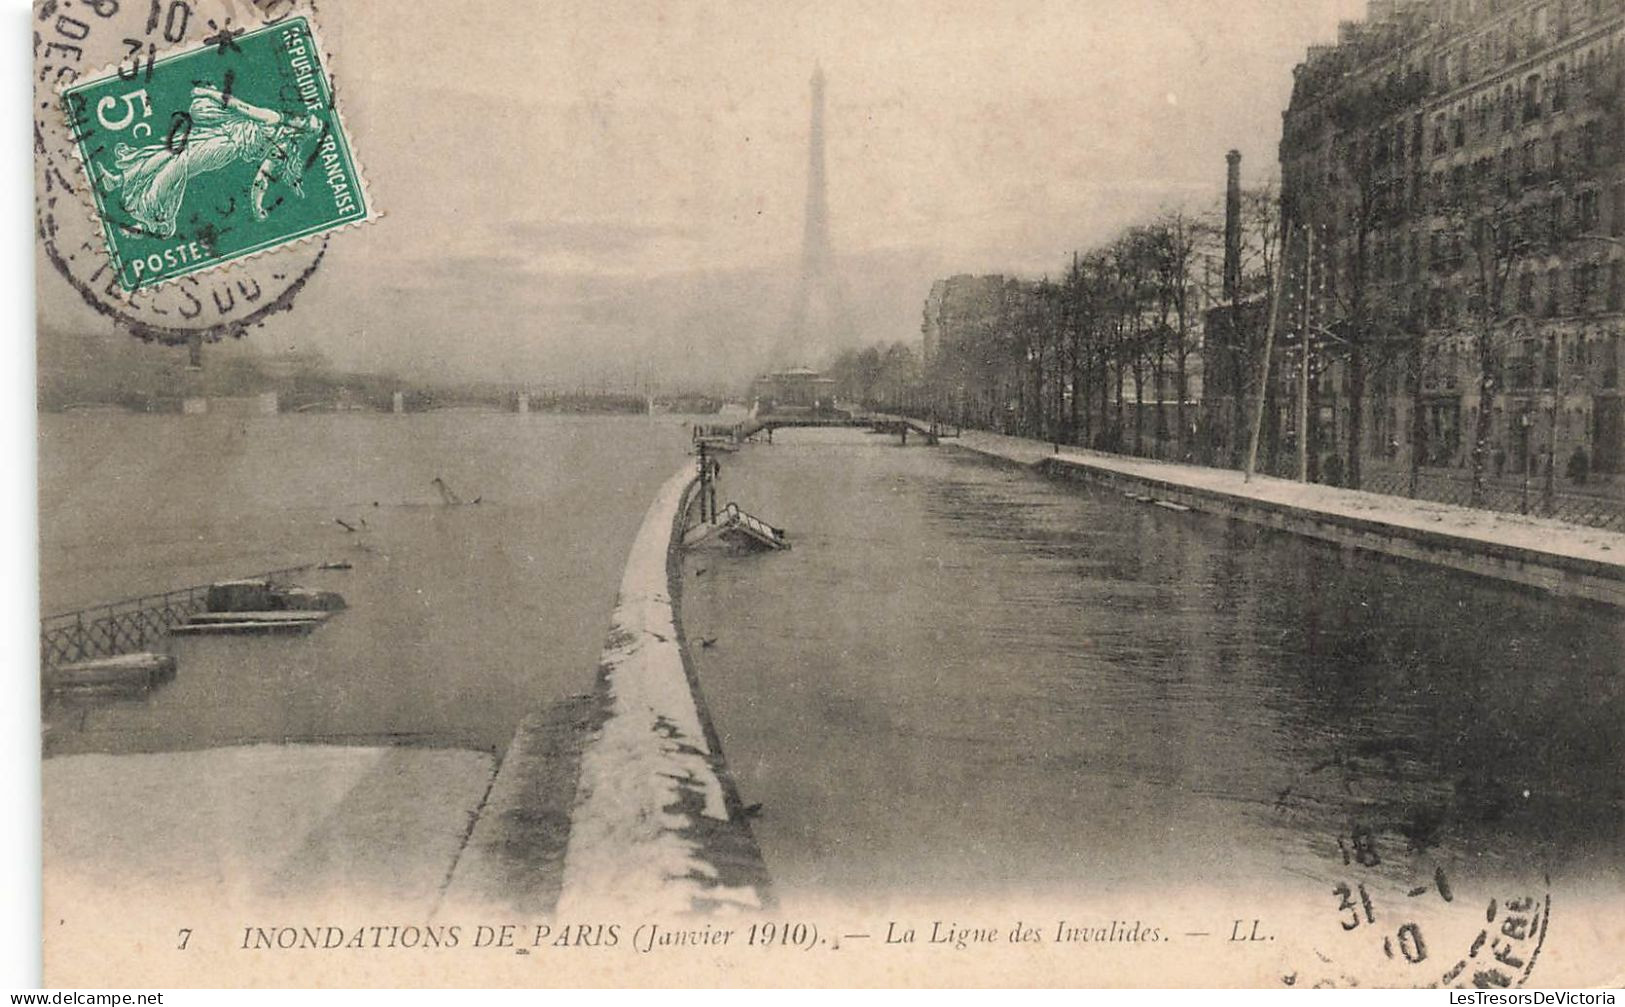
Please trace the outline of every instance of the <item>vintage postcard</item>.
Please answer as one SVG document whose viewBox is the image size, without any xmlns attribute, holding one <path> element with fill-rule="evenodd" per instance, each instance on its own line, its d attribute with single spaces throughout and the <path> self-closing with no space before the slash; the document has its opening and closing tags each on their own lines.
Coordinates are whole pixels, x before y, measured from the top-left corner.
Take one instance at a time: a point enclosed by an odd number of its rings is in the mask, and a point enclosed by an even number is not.
<svg viewBox="0 0 1625 1007">
<path fill-rule="evenodd" d="M 1625 0 L 802 0 L 397 4 L 374 0 L 42 0 L 33 4 L 44 976 L 53 987 L 614 986 L 1599 987 L 1625 982 L 1625 152 Z"/>
</svg>

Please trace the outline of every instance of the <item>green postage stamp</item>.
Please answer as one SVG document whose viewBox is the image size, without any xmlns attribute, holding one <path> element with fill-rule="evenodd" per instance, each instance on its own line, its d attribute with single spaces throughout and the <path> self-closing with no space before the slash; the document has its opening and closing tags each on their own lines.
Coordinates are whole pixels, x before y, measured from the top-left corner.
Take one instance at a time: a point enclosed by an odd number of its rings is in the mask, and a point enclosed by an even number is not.
<svg viewBox="0 0 1625 1007">
<path fill-rule="evenodd" d="M 342 122 L 309 17 L 297 16 L 254 30 L 223 28 L 200 45 L 167 54 L 136 51 L 121 65 L 62 89 L 61 97 L 112 262 L 125 290 L 148 287 L 376 217 Z"/>
</svg>

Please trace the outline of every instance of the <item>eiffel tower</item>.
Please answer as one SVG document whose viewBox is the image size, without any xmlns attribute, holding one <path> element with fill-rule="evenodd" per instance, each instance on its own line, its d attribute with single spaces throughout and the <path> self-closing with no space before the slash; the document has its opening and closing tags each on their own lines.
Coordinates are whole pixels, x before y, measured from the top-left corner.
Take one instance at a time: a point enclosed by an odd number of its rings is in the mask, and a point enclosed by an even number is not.
<svg viewBox="0 0 1625 1007">
<path fill-rule="evenodd" d="M 791 315 L 770 363 L 780 368 L 792 365 L 810 366 L 819 363 L 822 355 L 851 344 L 852 320 L 846 303 L 844 287 L 836 270 L 830 236 L 825 163 L 824 114 L 825 79 L 821 66 L 816 66 L 811 79 L 811 107 L 807 185 L 801 267 Z"/>
</svg>

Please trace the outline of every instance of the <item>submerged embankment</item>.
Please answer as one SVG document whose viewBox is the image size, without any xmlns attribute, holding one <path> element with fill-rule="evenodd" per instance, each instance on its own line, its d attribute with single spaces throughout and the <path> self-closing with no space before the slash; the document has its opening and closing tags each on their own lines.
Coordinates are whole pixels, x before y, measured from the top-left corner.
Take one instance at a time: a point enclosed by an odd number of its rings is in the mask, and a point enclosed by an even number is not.
<svg viewBox="0 0 1625 1007">
<path fill-rule="evenodd" d="M 759 908 L 769 903 L 767 877 L 733 787 L 687 655 L 676 611 L 679 570 L 676 559 L 694 482 L 694 467 L 687 463 L 660 487 L 632 544 L 599 667 L 597 686 L 584 718 L 565 728 L 577 732 L 578 747 L 555 745 L 549 759 L 549 739 L 558 735 L 536 724 L 522 727 L 500 772 L 453 881 L 452 899 L 513 897 L 508 875 L 527 873 L 513 851 L 548 842 L 536 832 L 567 838 L 562 849 L 556 905 L 561 913 L 618 908 L 680 913 L 724 907 Z M 567 822 L 554 821 L 560 765 L 574 756 L 578 780 Z"/>
<path fill-rule="evenodd" d="M 1122 456 L 977 431 L 965 431 L 955 444 L 989 457 L 1033 465 L 1051 477 L 1086 482 L 1176 507 L 1190 508 L 1345 547 L 1423 563 L 1625 609 L 1625 534 L 1529 515 L 1509 514 L 1257 475 L 1248 481 L 1239 471 Z"/>
<path fill-rule="evenodd" d="M 1625 621 L 1618 611 L 1196 512 L 1178 513 L 1128 499 L 1118 490 L 1046 479 L 1030 467 L 995 464 L 966 451 L 852 431 L 785 431 L 726 462 L 722 494 L 789 530 L 795 549 L 761 556 L 689 557 L 682 616 L 688 637 L 716 640 L 693 655 L 744 802 L 763 806 L 751 825 L 785 907 L 813 898 L 1091 893 L 1203 882 L 1233 892 L 1292 877 L 1323 893 L 1339 882 L 1339 837 L 1368 828 L 1388 850 L 1422 848 L 1464 894 L 1490 877 L 1594 877 L 1612 891 L 1625 890 L 1614 853 L 1625 817 L 1617 766 L 1625 735 Z"/>
</svg>

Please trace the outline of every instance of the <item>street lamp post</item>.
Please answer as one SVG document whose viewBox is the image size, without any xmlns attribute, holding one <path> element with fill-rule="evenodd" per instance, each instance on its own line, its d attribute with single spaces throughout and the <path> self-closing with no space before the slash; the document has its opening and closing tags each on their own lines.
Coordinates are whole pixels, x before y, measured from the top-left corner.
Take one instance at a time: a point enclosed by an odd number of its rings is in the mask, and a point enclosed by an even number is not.
<svg viewBox="0 0 1625 1007">
<path fill-rule="evenodd" d="M 1523 459 L 1520 514 L 1529 514 L 1530 464 L 1531 457 L 1530 444 L 1530 433 L 1531 421 L 1527 405 L 1519 418 Z"/>
<path fill-rule="evenodd" d="M 1562 361 L 1563 349 L 1561 337 L 1553 333 L 1553 377 L 1552 400 L 1548 418 L 1547 445 L 1543 486 L 1543 510 L 1549 516 L 1554 512 L 1555 504 L 1556 431 L 1560 414 L 1563 385 L 1562 376 Z"/>
<path fill-rule="evenodd" d="M 1310 224 L 1305 227 L 1306 237 L 1303 302 L 1301 306 L 1300 353 L 1295 423 L 1296 428 L 1297 479 L 1301 482 L 1308 483 L 1308 460 L 1309 454 L 1308 431 L 1308 403 L 1310 387 L 1310 348 L 1311 308 L 1313 293 L 1314 226 Z"/>
</svg>

